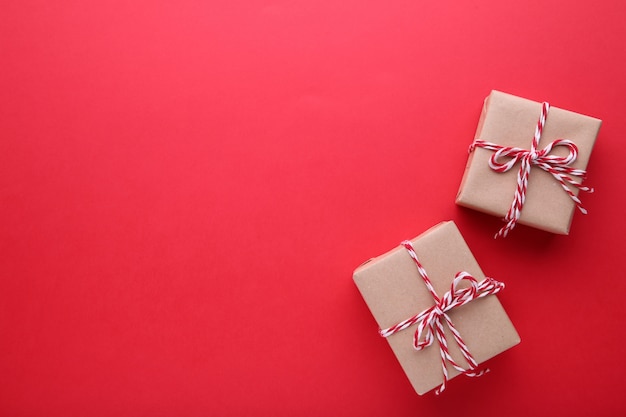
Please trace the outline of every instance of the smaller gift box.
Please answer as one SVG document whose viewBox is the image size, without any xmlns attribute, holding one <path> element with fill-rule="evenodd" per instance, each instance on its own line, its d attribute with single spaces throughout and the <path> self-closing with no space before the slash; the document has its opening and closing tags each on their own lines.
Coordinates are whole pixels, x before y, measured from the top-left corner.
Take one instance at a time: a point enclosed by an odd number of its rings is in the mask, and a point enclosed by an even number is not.
<svg viewBox="0 0 626 417">
<path fill-rule="evenodd" d="M 380 329 L 379 334 L 385 337 L 416 392 L 421 395 L 438 387 L 438 392 L 445 389 L 446 381 L 462 373 L 472 376 L 480 375 L 477 365 L 512 347 L 520 342 L 520 338 L 495 294 L 505 285 L 490 278 L 486 278 L 454 223 L 450 221 L 439 224 L 411 241 L 407 241 L 389 252 L 368 261 L 355 270 L 353 278 Z"/>
<path fill-rule="evenodd" d="M 514 227 L 517 222 L 557 234 L 568 234 L 575 207 L 586 213 L 578 198 L 579 190 L 593 191 L 581 184 L 601 124 L 601 120 L 493 90 L 485 101 L 465 171 L 456 200 L 459 205 L 504 218 L 507 223 L 498 234 L 504 236 Z"/>
</svg>

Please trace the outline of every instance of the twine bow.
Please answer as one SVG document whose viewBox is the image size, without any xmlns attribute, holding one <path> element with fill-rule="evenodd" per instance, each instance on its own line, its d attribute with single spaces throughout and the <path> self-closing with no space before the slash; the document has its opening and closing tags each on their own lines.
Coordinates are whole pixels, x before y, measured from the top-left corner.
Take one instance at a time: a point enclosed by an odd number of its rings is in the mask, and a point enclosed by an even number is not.
<svg viewBox="0 0 626 417">
<path fill-rule="evenodd" d="M 407 250 L 416 265 L 418 271 L 435 302 L 433 306 L 395 325 L 383 330 L 379 330 L 379 334 L 383 337 L 388 337 L 417 323 L 418 325 L 413 338 L 413 347 L 419 351 L 432 345 L 436 336 L 439 346 L 443 377 L 443 382 L 436 391 L 437 395 L 445 390 L 448 379 L 447 363 L 463 374 L 472 377 L 479 377 L 490 370 L 475 371 L 478 365 L 463 340 L 448 314 L 450 310 L 468 303 L 473 300 L 497 293 L 504 288 L 504 284 L 491 278 L 479 282 L 466 271 L 457 273 L 452 282 L 450 290 L 441 297 L 437 295 L 425 270 L 418 259 L 411 242 L 405 241 L 401 243 Z M 444 323 L 448 326 L 463 356 L 469 365 L 469 369 L 464 369 L 450 355 L 444 327 Z M 458 288 L 463 281 L 469 282 L 470 287 Z"/>
<path fill-rule="evenodd" d="M 505 237 L 516 225 L 520 217 L 525 200 L 530 170 L 533 165 L 538 167 L 552 175 L 574 202 L 576 206 L 583 214 L 588 214 L 577 195 L 572 191 L 572 187 L 581 191 L 593 193 L 593 188 L 582 186 L 581 182 L 586 178 L 586 171 L 569 166 L 578 158 L 578 148 L 572 141 L 564 139 L 556 139 L 541 150 L 537 150 L 539 141 L 544 127 L 550 105 L 545 101 L 542 105 L 542 113 L 538 122 L 531 145 L 530 150 L 513 147 L 507 147 L 478 139 L 470 146 L 469 153 L 473 151 L 476 146 L 496 152 L 489 158 L 489 165 L 492 170 L 500 173 L 509 171 L 517 162 L 521 162 L 517 177 L 517 185 L 513 201 L 504 219 L 506 223 L 494 237 Z M 563 157 L 550 154 L 552 150 L 560 146 L 565 147 L 569 154 Z"/>
</svg>

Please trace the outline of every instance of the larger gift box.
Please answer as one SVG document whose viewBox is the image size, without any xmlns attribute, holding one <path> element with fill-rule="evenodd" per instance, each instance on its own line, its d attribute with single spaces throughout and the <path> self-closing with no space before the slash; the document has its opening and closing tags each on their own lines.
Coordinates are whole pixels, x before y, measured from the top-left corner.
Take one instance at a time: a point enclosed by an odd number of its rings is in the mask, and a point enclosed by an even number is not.
<svg viewBox="0 0 626 417">
<path fill-rule="evenodd" d="M 353 279 L 381 330 L 387 329 L 423 311 L 433 307 L 436 303 L 405 246 L 400 246 L 363 264 L 354 271 Z M 428 276 L 434 290 L 441 298 L 450 290 L 452 282 L 459 273 L 466 272 L 482 284 L 485 276 L 454 223 L 450 221 L 436 226 L 410 241 L 415 254 Z M 488 295 L 446 312 L 456 328 L 469 351 L 478 364 L 483 362 L 519 343 L 520 338 L 504 309 L 495 295 Z M 415 350 L 413 337 L 420 323 L 415 324 L 388 337 L 387 341 L 416 392 L 421 395 L 441 385 L 444 381 L 441 353 L 437 340 L 423 350 Z M 444 332 L 451 357 L 465 369 L 469 367 L 448 326 L 444 323 Z M 446 362 L 448 380 L 462 373 Z M 465 281 L 459 286 L 467 287 Z"/>
<path fill-rule="evenodd" d="M 485 101 L 476 132 L 475 141 L 490 142 L 501 146 L 529 150 L 542 114 L 542 103 L 533 101 L 497 91 L 492 91 Z M 494 150 L 474 146 L 469 157 L 456 200 L 457 204 L 496 216 L 505 217 L 510 209 L 516 192 L 520 162 L 506 172 L 497 172 L 488 163 L 494 154 Z M 525 195 L 518 222 L 556 234 L 568 234 L 577 203 L 550 172 L 535 165 L 530 168 Z M 574 161 L 565 165 L 571 169 L 585 170 L 587 166 L 601 123 L 599 119 L 554 107 L 549 108 L 536 150 L 540 152 L 557 140 L 564 140 L 574 145 L 577 151 Z M 560 146 L 554 146 L 545 156 L 566 157 L 568 150 L 562 141 Z M 578 188 L 570 184 L 566 185 L 576 197 L 579 193 Z M 580 184 L 583 176 L 570 175 L 573 181 Z M 505 164 L 511 160 L 503 156 L 500 161 Z"/>
</svg>

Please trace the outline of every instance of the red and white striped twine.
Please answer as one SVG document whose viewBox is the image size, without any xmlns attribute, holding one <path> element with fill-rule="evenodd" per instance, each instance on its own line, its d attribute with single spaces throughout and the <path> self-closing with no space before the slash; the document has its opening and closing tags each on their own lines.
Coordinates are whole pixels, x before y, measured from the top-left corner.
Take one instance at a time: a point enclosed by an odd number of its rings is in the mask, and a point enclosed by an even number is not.
<svg viewBox="0 0 626 417">
<path fill-rule="evenodd" d="M 582 186 L 581 183 L 587 175 L 585 170 L 572 168 L 568 166 L 575 161 L 578 155 L 578 148 L 572 141 L 564 139 L 557 139 L 549 144 L 544 149 L 537 151 L 538 145 L 546 120 L 550 106 L 546 101 L 542 105 L 542 112 L 535 131 L 530 150 L 521 149 L 516 147 L 507 147 L 478 139 L 470 146 L 469 153 L 473 151 L 475 147 L 479 147 L 495 151 L 489 161 L 489 166 L 495 171 L 500 173 L 509 171 L 519 161 L 521 162 L 517 177 L 517 184 L 513 201 L 504 219 L 506 223 L 494 237 L 505 237 L 516 225 L 520 217 L 525 200 L 531 166 L 535 165 L 552 175 L 559 183 L 583 214 L 587 214 L 580 200 L 572 191 L 571 186 L 586 192 L 593 192 L 593 188 Z M 569 154 L 564 157 L 549 154 L 557 146 L 562 146 L 568 149 Z M 511 158 L 504 163 L 501 158 Z M 578 181 L 572 177 L 578 177 Z"/>
<path fill-rule="evenodd" d="M 414 348 L 419 351 L 431 345 L 436 337 L 439 344 L 443 377 L 443 382 L 436 391 L 437 395 L 445 390 L 448 379 L 448 374 L 446 362 L 463 374 L 477 378 L 490 370 L 477 371 L 477 363 L 469 351 L 460 334 L 455 327 L 447 312 L 455 308 L 466 304 L 473 300 L 497 293 L 504 288 L 504 284 L 491 278 L 478 282 L 475 278 L 465 271 L 457 273 L 452 282 L 450 290 L 441 297 L 438 296 L 425 270 L 420 262 L 410 241 L 405 241 L 401 243 L 406 249 L 413 260 L 424 282 L 435 302 L 433 306 L 412 317 L 386 329 L 379 330 L 379 334 L 383 337 L 388 337 L 415 324 L 418 324 L 413 340 Z M 450 355 L 443 325 L 444 320 L 450 330 L 465 359 L 469 365 L 468 369 L 462 368 Z M 457 288 L 463 280 L 470 282 L 470 286 L 466 288 Z"/>
</svg>

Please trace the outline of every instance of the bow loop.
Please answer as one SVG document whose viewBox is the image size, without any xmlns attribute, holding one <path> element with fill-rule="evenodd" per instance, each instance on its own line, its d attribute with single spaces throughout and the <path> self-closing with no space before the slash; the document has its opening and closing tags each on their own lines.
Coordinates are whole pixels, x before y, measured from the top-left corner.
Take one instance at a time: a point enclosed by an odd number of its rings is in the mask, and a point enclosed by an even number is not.
<svg viewBox="0 0 626 417">
<path fill-rule="evenodd" d="M 550 165 L 553 168 L 557 169 L 561 167 L 569 167 L 577 159 L 578 153 L 578 148 L 573 142 L 563 139 L 558 139 L 548 144 L 541 152 L 541 156 L 535 161 L 536 166 L 542 163 Z M 551 151 L 560 146 L 568 149 L 568 154 L 565 156 L 552 155 Z"/>
<path fill-rule="evenodd" d="M 513 168 L 517 163 L 523 159 L 525 150 L 524 149 L 509 147 L 502 147 L 493 154 L 489 160 L 489 166 L 497 172 L 506 172 Z M 509 158 L 506 162 L 503 160 Z"/>
<path fill-rule="evenodd" d="M 465 271 L 457 273 L 451 285 L 451 292 L 459 297 L 461 296 L 460 291 L 464 291 L 464 289 L 459 289 L 457 288 L 462 281 L 467 280 L 470 284 L 469 288 L 474 295 L 477 291 L 478 287 L 478 281 L 471 275 Z"/>
<path fill-rule="evenodd" d="M 418 326 L 414 334 L 413 343 L 414 348 L 418 351 L 430 346 L 434 341 L 435 326 L 443 313 L 436 305 L 424 311 L 423 317 L 418 322 Z"/>
</svg>

